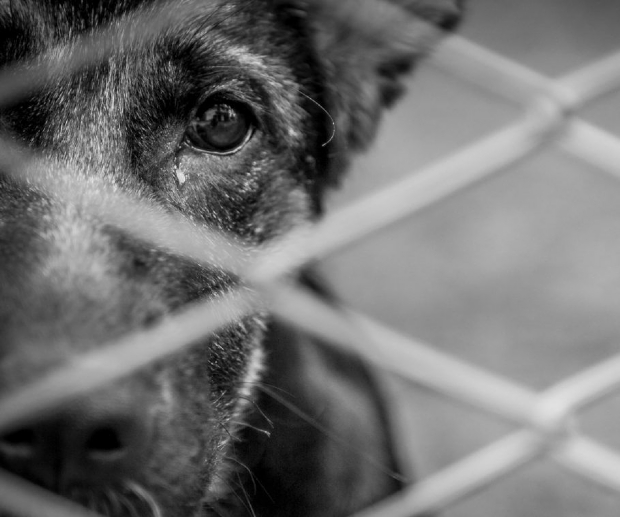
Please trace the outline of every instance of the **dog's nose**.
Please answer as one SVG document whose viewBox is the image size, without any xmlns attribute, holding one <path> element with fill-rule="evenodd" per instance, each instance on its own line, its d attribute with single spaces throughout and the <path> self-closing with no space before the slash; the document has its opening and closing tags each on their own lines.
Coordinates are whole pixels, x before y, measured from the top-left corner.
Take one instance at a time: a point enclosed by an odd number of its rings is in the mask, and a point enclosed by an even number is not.
<svg viewBox="0 0 620 517">
<path fill-rule="evenodd" d="M 11 431 L 0 437 L 0 465 L 15 473 L 52 490 L 63 492 L 74 487 L 113 484 L 131 476 L 144 460 L 150 439 L 151 429 L 143 404 L 131 403 L 112 397 L 86 400 L 76 404 L 49 420 Z"/>
</svg>

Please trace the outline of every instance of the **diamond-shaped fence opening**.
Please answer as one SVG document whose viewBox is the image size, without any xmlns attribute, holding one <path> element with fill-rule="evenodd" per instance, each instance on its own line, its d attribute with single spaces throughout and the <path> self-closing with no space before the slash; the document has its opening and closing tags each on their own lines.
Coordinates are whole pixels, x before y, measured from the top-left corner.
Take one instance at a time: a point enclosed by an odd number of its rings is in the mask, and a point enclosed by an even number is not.
<svg viewBox="0 0 620 517">
<path fill-rule="evenodd" d="M 578 117 L 581 109 L 591 102 L 620 89 L 620 52 L 553 80 L 456 35 L 445 42 L 433 58 L 435 66 L 494 95 L 525 106 L 520 115 L 506 127 L 331 214 L 314 227 L 301 229 L 263 250 L 249 250 L 217 233 L 196 227 L 154 206 L 115 194 L 105 195 L 105 204 L 88 198 L 88 210 L 131 233 L 203 263 L 217 264 L 242 275 L 253 288 L 240 288 L 216 300 L 195 303 L 154 328 L 133 334 L 75 359 L 72 363 L 15 394 L 0 400 L 0 431 L 51 411 L 77 394 L 92 390 L 177 351 L 255 308 L 257 304 L 266 304 L 273 314 L 335 344 L 355 351 L 391 372 L 468 406 L 484 411 L 515 424 L 518 430 L 428 477 L 376 507 L 360 513 L 356 517 L 407 517 L 445 508 L 546 456 L 575 475 L 620 493 L 620 453 L 579 432 L 575 424 L 583 409 L 620 390 L 620 354 L 583 370 L 540 392 L 446 354 L 427 344 L 394 331 L 359 313 L 336 311 L 314 295 L 286 281 L 287 274 L 311 260 L 324 258 L 473 185 L 525 161 L 541 149 L 551 147 L 620 178 L 620 138 Z M 169 20 L 153 15 L 139 27 L 120 27 L 87 37 L 71 61 L 56 69 L 46 64 L 29 64 L 0 77 L 0 103 L 12 101 L 56 74 L 79 68 L 138 38 L 143 40 L 155 35 Z M 54 517 L 94 515 L 77 506 L 0 471 L 0 508 L 19 515 L 45 515 Z M 0 164 L 3 170 L 58 196 L 80 197 L 80 185 L 52 183 L 37 175 L 37 159 L 7 139 L 0 142 Z"/>
</svg>

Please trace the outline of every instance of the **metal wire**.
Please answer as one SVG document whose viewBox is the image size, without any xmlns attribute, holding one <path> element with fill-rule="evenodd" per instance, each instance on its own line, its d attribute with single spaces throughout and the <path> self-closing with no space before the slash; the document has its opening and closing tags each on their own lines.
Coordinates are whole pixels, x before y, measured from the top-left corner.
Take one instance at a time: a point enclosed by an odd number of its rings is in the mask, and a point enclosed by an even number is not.
<svg viewBox="0 0 620 517">
<path fill-rule="evenodd" d="M 606 131 L 576 117 L 579 108 L 620 89 L 620 52 L 553 80 L 464 39 L 453 36 L 434 57 L 433 64 L 501 98 L 523 106 L 523 114 L 512 124 L 428 167 L 329 216 L 315 226 L 303 228 L 264 249 L 249 249 L 230 237 L 204 229 L 101 186 L 103 202 L 86 198 L 79 185 L 51 182 L 36 173 L 37 167 L 51 167 L 7 140 L 0 141 L 0 167 L 58 198 L 79 202 L 95 216 L 123 228 L 127 232 L 192 259 L 241 274 L 250 286 L 189 307 L 152 328 L 123 338 L 83 356 L 48 377 L 0 400 L 0 432 L 52 411 L 75 396 L 119 378 L 177 351 L 265 303 L 274 315 L 341 346 L 356 351 L 387 370 L 477 410 L 481 410 L 517 425 L 519 429 L 355 517 L 405 517 L 442 509 L 545 457 L 576 475 L 620 493 L 620 455 L 576 430 L 575 423 L 582 409 L 620 391 L 620 356 L 613 357 L 566 379 L 541 393 L 440 352 L 429 345 L 399 334 L 359 314 L 335 310 L 310 293 L 285 282 L 287 274 L 311 260 L 324 257 L 412 215 L 526 159 L 550 145 L 620 178 L 620 139 Z M 127 45 L 144 44 L 194 8 L 190 3 L 172 19 L 153 12 L 143 13 L 112 29 L 89 36 L 64 53 L 71 57 L 62 63 L 42 60 L 24 65 L 0 77 L 0 104 L 12 102 L 57 76 L 83 67 Z M 85 517 L 94 514 L 0 470 L 0 509 L 24 516 L 45 515 Z M 153 217 L 161 223 L 153 233 Z M 141 23 L 139 35 L 135 29 L 138 19 Z"/>
</svg>

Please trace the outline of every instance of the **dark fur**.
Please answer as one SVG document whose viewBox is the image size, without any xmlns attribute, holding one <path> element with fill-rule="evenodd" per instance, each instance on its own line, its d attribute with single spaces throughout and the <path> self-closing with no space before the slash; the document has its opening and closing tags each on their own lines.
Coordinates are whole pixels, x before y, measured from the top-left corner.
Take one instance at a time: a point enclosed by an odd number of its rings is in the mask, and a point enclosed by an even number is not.
<svg viewBox="0 0 620 517">
<path fill-rule="evenodd" d="M 153 42 L 133 44 L 70 76 L 52 79 L 42 88 L 0 111 L 2 131 L 46 158 L 48 166 L 36 172 L 49 181 L 76 185 L 81 199 L 65 201 L 9 174 L 0 174 L 0 391 L 8 394 L 84 351 L 151 324 L 191 301 L 216 295 L 236 283 L 234 277 L 216 268 L 206 268 L 132 237 L 88 212 L 88 200 L 113 190 L 155 203 L 169 211 L 233 235 L 250 245 L 259 245 L 319 216 L 325 188 L 336 183 L 353 152 L 363 149 L 372 138 L 381 110 L 395 100 L 401 89 L 400 79 L 435 38 L 416 16 L 449 30 L 459 15 L 453 0 L 336 0 L 332 2 L 293 0 L 198 1 L 190 16 L 169 25 Z M 341 517 L 397 491 L 400 485 L 380 393 L 364 363 L 257 313 L 188 350 L 75 403 L 52 418 L 15 431 L 0 439 L 0 466 L 112 517 L 153 514 L 154 503 L 165 517 L 197 515 Z M 0 0 L 0 66 L 42 55 L 61 61 L 76 37 L 103 26 L 156 10 L 160 3 L 153 0 L 60 0 Z M 184 135 L 198 105 L 213 93 L 237 101 L 254 113 L 255 133 L 243 148 L 227 157 L 195 152 L 184 143 Z M 64 51 L 44 54 L 60 44 Z"/>
</svg>

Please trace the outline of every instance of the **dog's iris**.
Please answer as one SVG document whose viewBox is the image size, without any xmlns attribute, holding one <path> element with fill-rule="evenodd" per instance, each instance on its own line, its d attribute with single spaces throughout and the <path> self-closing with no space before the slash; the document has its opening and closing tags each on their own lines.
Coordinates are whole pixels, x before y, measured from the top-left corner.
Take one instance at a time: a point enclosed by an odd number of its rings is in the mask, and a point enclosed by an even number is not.
<svg viewBox="0 0 620 517">
<path fill-rule="evenodd" d="M 253 125 L 249 110 L 239 103 L 228 101 L 207 101 L 199 109 L 187 130 L 186 135 L 190 145 L 198 150 L 214 154 L 224 155 L 236 153 L 245 145 L 252 135 L 253 131 Z"/>
</svg>

